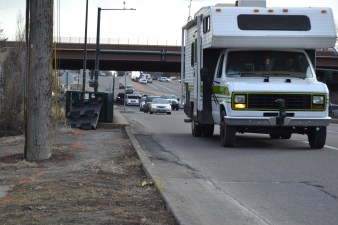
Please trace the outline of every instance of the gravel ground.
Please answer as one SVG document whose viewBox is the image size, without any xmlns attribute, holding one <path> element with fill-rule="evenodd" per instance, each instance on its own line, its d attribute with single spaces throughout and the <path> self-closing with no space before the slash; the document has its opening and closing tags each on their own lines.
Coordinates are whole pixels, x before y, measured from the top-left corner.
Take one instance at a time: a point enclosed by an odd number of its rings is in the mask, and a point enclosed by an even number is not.
<svg viewBox="0 0 338 225">
<path fill-rule="evenodd" d="M 27 162 L 23 159 L 24 137 L 20 136 L 0 138 L 0 185 L 10 188 L 8 194 L 0 199 L 0 218 L 1 224 L 115 224 L 127 225 L 136 224 L 163 224 L 176 225 L 177 223 L 164 204 L 157 189 L 151 180 L 146 177 L 142 168 L 142 164 L 123 128 L 89 130 L 87 131 L 68 128 L 56 129 L 53 135 L 52 146 L 52 157 L 48 160 L 36 163 L 32 162 Z"/>
</svg>

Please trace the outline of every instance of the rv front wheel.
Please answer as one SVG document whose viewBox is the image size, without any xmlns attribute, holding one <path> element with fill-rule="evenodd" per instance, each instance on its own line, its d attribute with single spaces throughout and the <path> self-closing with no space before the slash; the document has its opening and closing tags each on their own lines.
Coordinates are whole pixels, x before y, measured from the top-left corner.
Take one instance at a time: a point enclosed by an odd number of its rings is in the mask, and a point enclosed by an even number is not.
<svg viewBox="0 0 338 225">
<path fill-rule="evenodd" d="M 324 127 L 312 127 L 308 128 L 308 133 L 307 131 L 309 146 L 313 149 L 321 149 L 324 147 L 326 140 L 327 129 L 324 125 Z"/>
<path fill-rule="evenodd" d="M 226 147 L 233 147 L 235 143 L 236 135 L 236 129 L 235 127 L 226 125 L 224 121 L 222 121 L 220 125 L 220 138 L 221 146 Z"/>
</svg>

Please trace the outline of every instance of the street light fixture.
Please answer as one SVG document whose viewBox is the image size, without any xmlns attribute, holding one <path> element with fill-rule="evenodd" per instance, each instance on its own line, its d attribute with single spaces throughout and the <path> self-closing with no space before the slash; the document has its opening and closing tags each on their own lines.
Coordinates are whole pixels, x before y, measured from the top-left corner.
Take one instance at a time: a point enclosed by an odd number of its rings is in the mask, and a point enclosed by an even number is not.
<svg viewBox="0 0 338 225">
<path fill-rule="evenodd" d="M 95 80 L 93 84 L 94 90 L 94 92 L 97 92 L 98 90 L 98 82 L 99 66 L 99 62 L 100 46 L 99 48 L 100 42 L 100 27 L 101 11 L 104 10 L 116 11 L 119 10 L 135 10 L 137 9 L 130 8 L 128 9 L 124 7 L 125 8 L 119 9 L 103 9 L 99 7 L 98 10 L 97 28 L 96 45 L 96 50 L 95 67 Z"/>
</svg>

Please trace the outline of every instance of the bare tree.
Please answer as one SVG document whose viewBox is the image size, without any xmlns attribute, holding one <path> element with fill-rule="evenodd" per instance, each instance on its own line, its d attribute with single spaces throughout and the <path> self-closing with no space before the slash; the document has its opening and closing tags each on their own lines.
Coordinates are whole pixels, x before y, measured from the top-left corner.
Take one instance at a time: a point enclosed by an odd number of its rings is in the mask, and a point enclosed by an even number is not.
<svg viewBox="0 0 338 225">
<path fill-rule="evenodd" d="M 0 131 L 0 136 L 18 135 L 24 133 L 23 100 L 23 95 L 24 85 L 23 81 L 24 77 L 24 47 L 25 43 L 23 42 L 24 34 L 24 28 L 22 25 L 23 19 L 20 11 L 17 18 L 17 23 L 16 44 L 11 48 L 5 49 L 3 50 L 4 60 L 1 66 L 2 70 L 0 76 L 0 93 L 1 97 L 0 106 L 0 125 L 2 128 Z"/>
<path fill-rule="evenodd" d="M 51 130 L 52 126 L 51 119 L 51 109 L 52 101 L 51 97 L 52 77 L 52 63 L 53 19 L 53 0 L 29 0 L 30 17 L 29 44 L 29 64 L 27 83 L 27 100 L 26 104 L 27 116 L 26 141 L 25 152 L 26 159 L 30 161 L 38 161 L 50 158 L 51 154 Z"/>
<path fill-rule="evenodd" d="M 0 29 L 0 42 L 3 42 L 8 40 L 8 38 L 4 37 L 3 30 L 4 29 Z"/>
</svg>

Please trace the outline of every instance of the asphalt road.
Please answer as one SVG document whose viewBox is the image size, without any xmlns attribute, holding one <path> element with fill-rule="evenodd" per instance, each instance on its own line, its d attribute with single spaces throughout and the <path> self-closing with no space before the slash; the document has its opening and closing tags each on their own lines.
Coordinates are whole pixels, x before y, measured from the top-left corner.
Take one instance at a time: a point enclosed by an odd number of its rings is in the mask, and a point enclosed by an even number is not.
<svg viewBox="0 0 338 225">
<path fill-rule="evenodd" d="M 326 145 L 323 150 L 310 150 L 306 135 L 295 135 L 289 140 L 270 140 L 268 135 L 247 134 L 239 135 L 235 148 L 222 148 L 219 143 L 219 131 L 211 138 L 197 138 L 192 136 L 190 132 L 190 125 L 183 122 L 185 117 L 183 111 L 175 112 L 170 116 L 166 115 L 154 115 L 146 114 L 135 109 L 128 108 L 128 112 L 134 111 L 134 113 L 124 113 L 141 144 L 142 144 L 150 159 L 157 163 L 171 161 L 178 165 L 185 165 L 182 170 L 189 168 L 198 177 L 212 184 L 215 188 L 231 198 L 258 217 L 267 224 L 319 225 L 317 224 L 336 225 L 338 220 L 338 154 L 337 141 L 338 125 L 332 123 L 328 129 L 328 136 Z M 176 173 L 180 173 L 179 169 Z"/>
<path fill-rule="evenodd" d="M 189 224 L 265 224 L 282 225 L 286 224 L 299 225 L 336 225 L 338 220 L 338 124 L 331 124 L 328 128 L 328 133 L 326 145 L 323 150 L 310 150 L 306 135 L 293 135 L 290 140 L 271 140 L 268 135 L 250 134 L 237 134 L 237 141 L 235 147 L 231 148 L 220 147 L 218 126 L 215 127 L 215 135 L 211 138 L 196 138 L 191 135 L 190 125 L 183 122 L 186 117 L 182 110 L 173 112 L 172 115 L 157 114 L 153 115 L 139 111 L 138 107 L 128 107 L 124 115 L 129 122 L 136 137 L 152 164 L 157 165 L 158 171 L 162 171 L 162 178 L 172 190 L 167 194 L 175 206 L 172 210 L 184 221 L 190 221 Z M 179 85 L 154 81 L 153 86 L 148 85 L 146 90 L 140 88 L 142 92 L 147 90 L 168 93 L 177 86 L 173 92 L 179 93 Z M 225 210 L 225 205 L 231 208 Z"/>
</svg>

